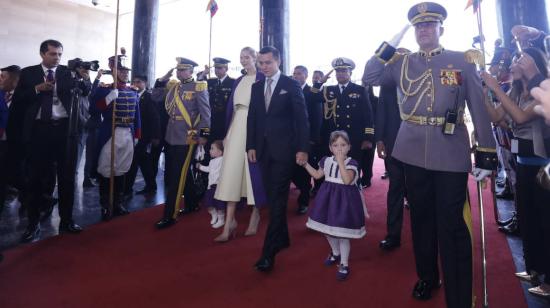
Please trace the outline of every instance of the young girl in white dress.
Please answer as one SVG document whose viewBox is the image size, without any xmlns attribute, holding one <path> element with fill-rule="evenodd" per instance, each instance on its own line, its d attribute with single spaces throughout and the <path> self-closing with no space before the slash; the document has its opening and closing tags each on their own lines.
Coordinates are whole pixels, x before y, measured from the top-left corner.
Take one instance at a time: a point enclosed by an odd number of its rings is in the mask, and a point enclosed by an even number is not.
<svg viewBox="0 0 550 308">
<path fill-rule="evenodd" d="M 339 263 L 337 274 L 337 280 L 345 280 L 350 272 L 348 260 L 350 253 L 350 239 L 362 238 L 366 234 L 365 223 L 366 211 L 360 190 L 357 186 L 357 181 L 359 177 L 358 163 L 347 155 L 350 149 L 350 142 L 347 133 L 343 131 L 333 131 L 330 136 L 330 150 L 333 156 L 322 158 L 317 170 L 307 163 L 304 166 L 311 176 L 316 179 L 325 178 L 316 196 L 314 204 L 309 213 L 309 217 L 306 226 L 314 230 L 324 233 L 331 248 L 331 252 L 325 261 L 325 265 L 329 266 Z"/>
<path fill-rule="evenodd" d="M 211 220 L 210 223 L 213 228 L 219 228 L 225 225 L 225 213 L 226 203 L 222 201 L 214 199 L 214 196 L 219 179 L 222 166 L 223 153 L 224 149 L 222 140 L 216 140 L 211 144 L 209 152 L 211 158 L 208 166 L 201 165 L 200 163 L 197 163 L 197 168 L 202 171 L 208 173 L 208 187 L 203 200 L 206 205 L 211 216 Z"/>
</svg>

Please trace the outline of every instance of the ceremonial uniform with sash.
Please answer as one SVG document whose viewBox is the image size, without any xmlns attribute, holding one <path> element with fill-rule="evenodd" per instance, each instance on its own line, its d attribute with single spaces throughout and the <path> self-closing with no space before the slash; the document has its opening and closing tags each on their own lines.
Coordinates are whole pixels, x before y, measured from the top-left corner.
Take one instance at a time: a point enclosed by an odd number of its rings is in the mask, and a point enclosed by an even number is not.
<svg viewBox="0 0 550 308">
<path fill-rule="evenodd" d="M 396 52 L 395 46 L 385 42 L 367 63 L 363 80 L 368 85 L 386 85 L 394 82 L 398 87 L 400 116 L 402 121 L 392 153 L 393 157 L 404 163 L 405 169 L 407 196 L 410 206 L 413 243 L 417 273 L 419 280 L 413 290 L 413 297 L 424 300 L 431 298 L 431 290 L 439 286 L 438 255 L 439 251 L 443 273 L 447 307 L 471 307 L 473 302 L 472 289 L 472 266 L 471 217 L 467 196 L 468 173 L 472 170 L 469 135 L 463 119 L 466 102 L 475 127 L 477 143 L 475 174 L 485 176 L 496 168 L 495 144 L 491 130 L 490 120 L 484 105 L 481 82 L 472 56 L 477 53 L 449 51 L 440 46 L 428 52 L 423 51 L 402 55 Z M 433 3 L 420 3 L 409 10 L 409 20 L 418 33 L 432 27 L 430 31 L 437 31 L 447 14 L 441 5 Z"/>
<path fill-rule="evenodd" d="M 368 97 L 366 94 L 365 88 L 350 81 L 346 84 L 340 84 L 324 87 L 323 92 L 324 103 L 323 110 L 324 116 L 321 125 L 321 143 L 326 155 L 329 155 L 329 140 L 331 132 L 338 130 L 343 130 L 347 132 L 350 138 L 351 145 L 350 156 L 358 162 L 361 162 L 361 149 L 363 141 L 368 141 L 372 143 L 374 140 L 374 132 L 372 108 Z M 352 60 L 345 58 L 338 58 L 332 61 L 332 66 L 335 70 L 342 69 L 348 69 L 352 70 L 356 67 Z M 315 84 L 313 89 L 318 89 L 320 84 Z"/>
<path fill-rule="evenodd" d="M 116 91 L 111 85 L 100 85 L 92 90 L 91 105 L 92 111 L 101 113 L 103 119 L 99 127 L 98 136 L 98 142 L 99 156 L 98 163 L 100 202 L 102 209 L 102 218 L 107 221 L 113 215 L 121 215 L 129 213 L 123 206 L 124 175 L 129 171 L 132 163 L 134 150 L 134 138 L 141 138 L 141 125 L 138 92 L 122 81 L 118 80 Z M 113 136 L 112 125 L 113 119 L 115 123 L 114 138 L 114 195 L 113 214 L 109 210 L 109 183 L 111 171 L 111 140 Z M 118 59 L 118 70 L 130 70 L 121 63 L 124 56 L 120 55 Z M 109 59 L 111 67 L 114 61 L 114 56 Z M 113 117 L 113 107 L 115 112 Z"/>
<path fill-rule="evenodd" d="M 163 217 L 157 224 L 157 228 L 163 228 L 173 224 L 178 214 L 182 192 L 185 197 L 185 207 L 196 208 L 199 200 L 194 200 L 191 181 L 186 180 L 195 145 L 199 137 L 208 137 L 210 122 L 210 109 L 208 98 L 207 83 L 203 81 L 194 81 L 191 76 L 187 80 L 179 81 L 172 80 L 168 81 L 157 80 L 153 94 L 153 99 L 158 100 L 160 96 L 165 98 L 165 108 L 169 117 L 165 137 L 167 145 L 165 152 L 166 157 L 165 164 L 165 191 L 166 199 Z M 183 58 L 177 58 L 178 63 L 177 70 L 192 70 L 197 64 L 190 60 Z"/>
</svg>

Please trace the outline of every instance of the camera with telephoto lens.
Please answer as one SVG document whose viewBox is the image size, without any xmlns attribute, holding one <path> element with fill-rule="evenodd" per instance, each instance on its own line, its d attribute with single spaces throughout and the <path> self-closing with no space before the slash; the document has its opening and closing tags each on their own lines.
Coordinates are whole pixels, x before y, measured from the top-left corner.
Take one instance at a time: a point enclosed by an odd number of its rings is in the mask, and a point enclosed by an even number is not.
<svg viewBox="0 0 550 308">
<path fill-rule="evenodd" d="M 99 67 L 99 61 L 96 60 L 92 61 L 83 61 L 83 60 L 79 58 L 74 58 L 76 59 L 69 60 L 67 65 L 70 70 L 76 71 L 77 68 L 81 68 L 92 71 L 98 71 Z"/>
</svg>

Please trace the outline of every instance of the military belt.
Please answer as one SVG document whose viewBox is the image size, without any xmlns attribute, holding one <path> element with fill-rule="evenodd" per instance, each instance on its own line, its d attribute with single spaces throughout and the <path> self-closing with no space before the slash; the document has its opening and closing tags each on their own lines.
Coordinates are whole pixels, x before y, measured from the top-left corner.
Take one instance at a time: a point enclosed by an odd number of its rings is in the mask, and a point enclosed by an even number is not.
<svg viewBox="0 0 550 308">
<path fill-rule="evenodd" d="M 129 124 L 134 122 L 134 118 L 115 118 L 115 123 L 118 124 Z"/>
<path fill-rule="evenodd" d="M 443 117 L 437 117 L 417 116 L 412 116 L 405 120 L 409 122 L 419 125 L 441 126 L 443 126 L 445 122 L 445 118 Z M 464 118 L 460 117 L 457 122 L 456 124 L 463 124 L 464 122 Z"/>
</svg>

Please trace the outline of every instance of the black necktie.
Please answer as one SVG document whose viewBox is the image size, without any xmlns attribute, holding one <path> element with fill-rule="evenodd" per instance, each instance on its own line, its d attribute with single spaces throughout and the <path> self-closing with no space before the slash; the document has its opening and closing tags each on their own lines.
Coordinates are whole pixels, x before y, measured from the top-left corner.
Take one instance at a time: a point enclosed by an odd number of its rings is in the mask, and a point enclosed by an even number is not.
<svg viewBox="0 0 550 308">
<path fill-rule="evenodd" d="M 342 85 L 341 88 L 341 93 L 342 95 L 345 89 L 345 85 Z"/>
<path fill-rule="evenodd" d="M 43 121 L 47 121 L 51 120 L 52 113 L 53 97 L 53 91 L 49 91 L 47 92 L 41 92 L 41 98 L 42 96 L 41 105 L 41 112 L 40 119 Z M 47 70 L 46 81 L 49 82 L 54 83 L 55 81 L 53 73 L 53 70 L 49 69 Z"/>
<path fill-rule="evenodd" d="M 218 87 L 222 87 L 221 86 L 222 81 L 219 79 L 218 78 L 217 85 Z"/>
</svg>

